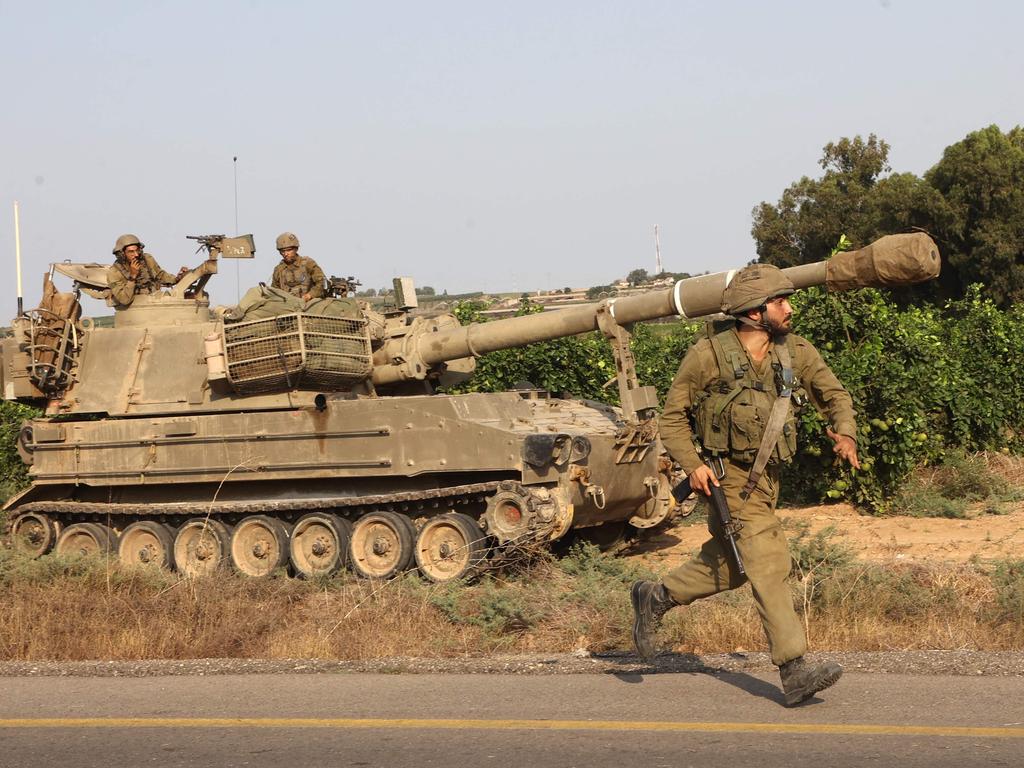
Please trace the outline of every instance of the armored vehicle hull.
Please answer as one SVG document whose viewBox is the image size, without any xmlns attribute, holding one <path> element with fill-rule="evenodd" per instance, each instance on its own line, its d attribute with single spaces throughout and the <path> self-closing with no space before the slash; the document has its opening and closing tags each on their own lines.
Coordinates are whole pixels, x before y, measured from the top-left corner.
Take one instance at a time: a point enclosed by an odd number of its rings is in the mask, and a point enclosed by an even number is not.
<svg viewBox="0 0 1024 768">
<path fill-rule="evenodd" d="M 481 540 L 488 520 L 497 546 L 515 546 L 556 538 L 571 528 L 622 522 L 657 506 L 662 477 L 652 434 L 630 444 L 619 412 L 604 405 L 552 398 L 538 392 L 333 400 L 285 411 L 265 411 L 52 423 L 38 419 L 24 431 L 34 486 L 10 505 L 17 513 L 15 528 L 24 536 L 35 533 L 40 552 L 47 542 L 59 544 L 68 526 L 86 523 L 107 528 L 88 542 L 86 532 L 75 537 L 75 551 L 111 548 L 120 535 L 120 557 L 130 562 L 155 563 L 193 573 L 227 564 L 209 556 L 199 563 L 193 550 L 161 546 L 156 538 L 124 536 L 136 521 L 157 522 L 176 535 L 190 519 L 214 519 L 235 532 L 249 524 L 261 529 L 250 548 L 228 548 L 220 555 L 248 575 L 264 575 L 298 557 L 295 568 L 309 575 L 349 563 L 363 576 L 388 577 L 417 563 L 429 578 L 483 566 L 484 546 L 471 553 L 470 535 L 452 543 L 454 532 L 443 542 L 467 555 L 460 563 L 430 553 L 429 540 L 418 541 L 388 518 L 374 524 L 385 540 L 365 542 L 371 554 L 351 548 L 350 526 L 357 531 L 368 513 L 387 513 L 412 521 L 418 531 L 429 519 L 457 513 L 470 518 Z M 295 526 L 308 513 L 317 513 L 340 531 L 299 528 Z M 253 516 L 269 517 L 280 525 L 253 520 Z"/>
</svg>

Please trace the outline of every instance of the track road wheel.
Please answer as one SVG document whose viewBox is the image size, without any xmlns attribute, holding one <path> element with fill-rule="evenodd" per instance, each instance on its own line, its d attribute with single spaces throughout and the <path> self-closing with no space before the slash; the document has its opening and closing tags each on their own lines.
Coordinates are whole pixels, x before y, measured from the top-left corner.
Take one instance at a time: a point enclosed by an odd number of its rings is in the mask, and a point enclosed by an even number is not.
<svg viewBox="0 0 1024 768">
<path fill-rule="evenodd" d="M 296 573 L 306 578 L 329 575 L 344 567 L 348 562 L 352 525 L 349 521 L 334 514 L 314 512 L 301 517 L 292 530 L 290 542 L 290 559 Z"/>
<path fill-rule="evenodd" d="M 277 519 L 262 515 L 246 517 L 236 526 L 232 536 L 230 550 L 232 563 L 238 571 L 247 576 L 259 578 L 268 576 L 288 563 L 289 543 L 289 526 Z"/>
<path fill-rule="evenodd" d="M 173 548 L 173 557 L 175 568 L 185 576 L 196 577 L 211 574 L 226 566 L 230 558 L 231 529 L 220 521 L 203 518 L 192 518 L 180 527 L 175 538 Z"/>
<path fill-rule="evenodd" d="M 171 570 L 174 562 L 174 530 L 164 524 L 152 521 L 138 521 L 126 527 L 119 538 L 118 555 L 121 563 Z"/>
<path fill-rule="evenodd" d="M 446 513 L 430 520 L 420 529 L 415 548 L 415 560 L 422 575 L 433 582 L 445 582 L 473 576 L 485 559 L 486 551 L 485 535 L 475 520 L 461 513 Z"/>
<path fill-rule="evenodd" d="M 11 526 L 11 542 L 15 550 L 34 558 L 42 556 L 52 549 L 57 539 L 57 532 L 55 524 L 46 515 L 38 513 L 26 513 L 15 518 Z"/>
<path fill-rule="evenodd" d="M 350 548 L 350 560 L 352 568 L 357 574 L 367 578 L 384 579 L 390 578 L 408 569 L 413 559 L 415 528 L 409 520 L 400 514 L 388 511 L 368 513 L 359 519 L 353 527 Z"/>
<path fill-rule="evenodd" d="M 105 525 L 96 523 L 79 523 L 66 527 L 59 536 L 56 545 L 56 553 L 64 555 L 105 555 L 115 550 L 116 536 L 111 528 Z"/>
</svg>

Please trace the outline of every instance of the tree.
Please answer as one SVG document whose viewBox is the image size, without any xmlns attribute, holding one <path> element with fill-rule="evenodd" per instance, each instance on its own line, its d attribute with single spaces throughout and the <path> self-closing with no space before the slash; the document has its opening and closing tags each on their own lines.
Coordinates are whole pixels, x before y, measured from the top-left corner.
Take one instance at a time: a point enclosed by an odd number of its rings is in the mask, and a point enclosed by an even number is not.
<svg viewBox="0 0 1024 768">
<path fill-rule="evenodd" d="M 936 228 L 946 260 L 958 274 L 961 285 L 983 282 L 991 299 L 1001 306 L 1024 300 L 1024 129 L 1018 126 L 1004 134 L 997 126 L 991 125 L 946 148 L 940 161 L 926 173 L 925 180 L 944 198 L 949 214 Z"/>
<path fill-rule="evenodd" d="M 637 285 L 645 282 L 649 279 L 648 272 L 644 269 L 638 268 L 629 272 L 626 279 L 630 285 Z"/>
<path fill-rule="evenodd" d="M 586 292 L 586 298 L 591 299 L 596 299 L 605 297 L 616 294 L 616 289 L 611 285 L 599 285 L 590 287 Z"/>
<path fill-rule="evenodd" d="M 858 136 L 825 145 L 820 162 L 824 174 L 818 179 L 804 177 L 789 186 L 775 205 L 764 202 L 754 209 L 752 233 L 760 260 L 784 268 L 825 259 L 844 233 L 854 248 L 859 248 L 884 235 L 921 229 L 934 232 L 950 219 L 949 208 L 941 193 L 925 180 L 910 173 L 886 175 L 891 171 L 888 161 L 889 145 L 871 133 L 866 141 Z M 954 271 L 946 277 L 946 294 L 960 294 L 960 287 Z M 923 292 L 930 294 L 935 290 L 929 285 Z"/>
<path fill-rule="evenodd" d="M 846 233 L 858 248 L 862 231 L 870 228 L 865 220 L 864 201 L 883 173 L 889 171 L 887 143 L 870 134 L 866 142 L 859 135 L 852 139 L 844 138 L 826 145 L 819 163 L 825 172 L 820 179 L 802 178 L 788 187 L 775 206 L 763 201 L 753 212 L 754 223 L 752 233 L 757 244 L 757 252 L 762 261 L 782 267 L 787 267 L 818 260 L 826 256 L 842 234 Z"/>
<path fill-rule="evenodd" d="M 436 290 L 431 286 L 424 286 L 415 291 L 419 294 L 425 296 L 436 296 Z"/>
</svg>

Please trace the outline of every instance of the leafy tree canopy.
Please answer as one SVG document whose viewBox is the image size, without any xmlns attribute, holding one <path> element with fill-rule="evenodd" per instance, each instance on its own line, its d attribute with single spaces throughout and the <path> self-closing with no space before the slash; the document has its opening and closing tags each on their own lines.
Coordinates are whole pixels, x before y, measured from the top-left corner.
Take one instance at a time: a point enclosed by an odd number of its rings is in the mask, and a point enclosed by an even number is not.
<svg viewBox="0 0 1024 768">
<path fill-rule="evenodd" d="M 961 297 L 971 282 L 984 282 L 993 300 L 1004 306 L 1024 298 L 1024 130 L 1018 127 L 1005 134 L 996 126 L 990 126 L 947 148 L 941 160 L 921 178 L 912 173 L 892 173 L 888 162 L 889 144 L 872 134 L 865 140 L 858 136 L 826 145 L 820 163 L 824 173 L 818 178 L 803 177 L 789 186 L 775 205 L 763 201 L 753 212 L 753 234 L 761 261 L 787 267 L 823 259 L 841 235 L 846 234 L 856 249 L 883 235 L 920 229 L 928 232 L 938 241 L 944 260 L 939 294 Z"/>
<path fill-rule="evenodd" d="M 962 141 L 947 148 L 938 164 L 925 174 L 926 181 L 942 195 L 949 210 L 949 218 L 938 231 L 947 260 L 956 269 L 962 283 L 983 282 L 995 302 L 1004 306 L 1024 299 L 1024 130 L 1019 126 L 1004 134 L 996 125 L 970 134 Z"/>
<path fill-rule="evenodd" d="M 640 284 L 645 282 L 650 278 L 646 269 L 638 268 L 629 272 L 626 279 L 629 284 L 634 285 Z"/>
</svg>

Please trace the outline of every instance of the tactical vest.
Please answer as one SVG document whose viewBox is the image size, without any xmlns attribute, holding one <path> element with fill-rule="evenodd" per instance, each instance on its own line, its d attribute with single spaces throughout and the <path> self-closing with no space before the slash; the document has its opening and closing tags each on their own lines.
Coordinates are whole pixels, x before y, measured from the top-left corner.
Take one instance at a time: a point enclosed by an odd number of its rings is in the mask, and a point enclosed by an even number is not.
<svg viewBox="0 0 1024 768">
<path fill-rule="evenodd" d="M 312 286 L 312 277 L 304 262 L 297 261 L 291 265 L 284 264 L 279 273 L 280 287 L 284 290 L 296 296 L 301 296 L 310 291 Z"/>
<path fill-rule="evenodd" d="M 135 285 L 134 291 L 136 295 L 143 294 L 152 294 L 161 291 L 163 287 L 162 283 L 158 280 L 156 274 L 150 267 L 149 254 L 140 255 L 138 262 L 139 266 L 138 275 L 132 280 L 127 260 L 119 258 L 115 263 L 118 269 L 127 281 L 134 281 Z"/>
<path fill-rule="evenodd" d="M 724 457 L 743 463 L 752 463 L 758 451 L 773 405 L 783 387 L 788 385 L 783 380 L 786 373 L 773 346 L 760 375 L 754 368 L 735 331 L 731 329 L 709 337 L 718 364 L 719 376 L 698 398 L 694 408 L 694 432 L 705 455 Z M 801 398 L 795 396 L 792 400 L 782 431 L 768 463 L 789 462 L 796 453 L 797 424 L 795 407 Z M 795 342 L 787 335 L 786 344 L 792 361 L 795 357 Z M 793 388 L 792 372 L 790 368 L 788 387 Z"/>
</svg>

